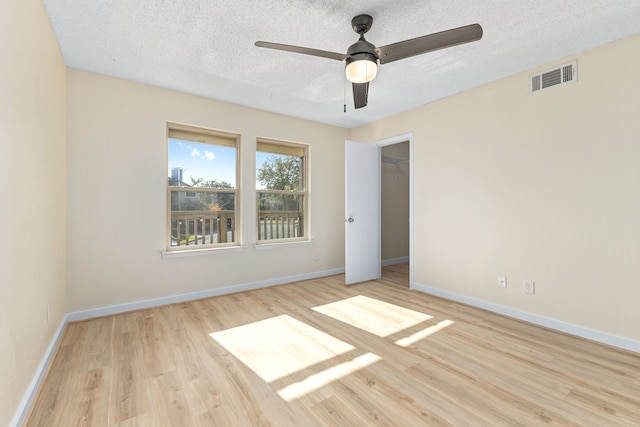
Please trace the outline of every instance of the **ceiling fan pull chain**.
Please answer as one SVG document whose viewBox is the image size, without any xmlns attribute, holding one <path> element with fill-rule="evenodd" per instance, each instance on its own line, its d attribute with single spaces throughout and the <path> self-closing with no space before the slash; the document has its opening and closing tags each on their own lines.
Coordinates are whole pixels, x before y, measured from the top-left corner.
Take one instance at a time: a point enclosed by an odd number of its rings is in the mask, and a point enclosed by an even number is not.
<svg viewBox="0 0 640 427">
<path fill-rule="evenodd" d="M 348 112 L 347 111 L 346 106 L 346 82 L 343 82 L 343 95 L 344 109 L 344 113 Z"/>
</svg>

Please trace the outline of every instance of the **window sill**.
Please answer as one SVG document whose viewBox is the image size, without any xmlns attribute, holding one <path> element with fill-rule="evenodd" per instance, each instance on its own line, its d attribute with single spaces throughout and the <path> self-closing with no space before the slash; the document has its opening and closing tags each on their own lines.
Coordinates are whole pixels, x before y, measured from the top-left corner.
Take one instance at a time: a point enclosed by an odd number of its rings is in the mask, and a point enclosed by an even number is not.
<svg viewBox="0 0 640 427">
<path fill-rule="evenodd" d="M 215 248 L 197 249 L 174 251 L 168 251 L 164 250 L 161 252 L 163 260 L 164 259 L 186 257 L 208 255 L 220 254 L 222 253 L 239 252 L 244 250 L 244 246 L 229 246 L 227 247 Z"/>
<path fill-rule="evenodd" d="M 270 243 L 254 244 L 255 250 L 266 250 L 271 249 L 288 247 L 303 246 L 309 246 L 313 244 L 313 240 L 301 240 L 299 241 L 290 241 L 274 243 Z"/>
</svg>

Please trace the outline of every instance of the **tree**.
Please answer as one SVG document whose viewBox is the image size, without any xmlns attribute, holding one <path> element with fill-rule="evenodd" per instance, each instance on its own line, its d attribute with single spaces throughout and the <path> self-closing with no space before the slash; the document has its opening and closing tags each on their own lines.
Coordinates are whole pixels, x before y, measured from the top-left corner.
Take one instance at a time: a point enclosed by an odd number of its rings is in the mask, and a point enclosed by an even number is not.
<svg viewBox="0 0 640 427">
<path fill-rule="evenodd" d="M 302 174 L 302 158 L 294 156 L 273 155 L 266 158 L 261 168 L 258 169 L 257 176 L 258 181 L 270 190 L 300 190 L 302 184 L 301 180 Z M 279 194 L 267 194 L 263 193 L 259 195 L 260 210 L 299 210 L 299 196 L 295 195 Z"/>
<path fill-rule="evenodd" d="M 267 158 L 260 169 L 258 169 L 257 178 L 267 189 L 280 190 L 299 190 L 301 183 L 301 158 L 293 156 L 282 156 L 272 155 Z"/>
<path fill-rule="evenodd" d="M 235 199 L 234 194 L 230 193 L 214 192 L 199 192 L 195 191 L 191 193 L 196 193 L 196 197 L 183 200 L 183 204 L 179 209 L 188 211 L 225 210 L 235 210 Z M 216 179 L 206 181 L 201 177 L 196 178 L 189 176 L 191 183 L 190 187 L 195 188 L 233 188 L 231 184 L 225 181 L 214 180 Z M 178 203 L 178 193 L 172 193 L 172 205 Z M 189 191 L 184 192 L 189 193 Z"/>
</svg>

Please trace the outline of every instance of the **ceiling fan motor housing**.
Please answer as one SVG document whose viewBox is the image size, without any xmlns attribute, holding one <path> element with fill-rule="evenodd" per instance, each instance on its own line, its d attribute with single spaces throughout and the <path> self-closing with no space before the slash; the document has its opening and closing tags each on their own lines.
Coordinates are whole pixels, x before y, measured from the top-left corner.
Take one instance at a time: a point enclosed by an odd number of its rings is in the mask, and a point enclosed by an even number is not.
<svg viewBox="0 0 640 427">
<path fill-rule="evenodd" d="M 347 64 L 351 61 L 358 59 L 367 59 L 371 60 L 375 62 L 378 58 L 375 52 L 375 46 L 362 38 L 350 46 L 347 51 L 347 59 L 346 57 Z M 356 58 L 354 57 L 364 55 L 367 57 L 362 57 Z"/>
</svg>

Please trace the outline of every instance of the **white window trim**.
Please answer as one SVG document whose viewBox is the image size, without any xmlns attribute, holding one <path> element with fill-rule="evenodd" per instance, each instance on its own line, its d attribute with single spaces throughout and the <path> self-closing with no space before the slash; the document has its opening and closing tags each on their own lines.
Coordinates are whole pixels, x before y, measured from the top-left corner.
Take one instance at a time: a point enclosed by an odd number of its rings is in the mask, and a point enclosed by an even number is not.
<svg viewBox="0 0 640 427">
<path fill-rule="evenodd" d="M 214 139 L 218 137 L 235 140 L 236 158 L 236 183 L 234 189 L 216 189 L 198 188 L 198 191 L 223 192 L 234 193 L 235 197 L 234 203 L 235 205 L 235 241 L 227 243 L 203 245 L 198 246 L 194 245 L 175 246 L 171 246 L 171 191 L 179 187 L 166 185 L 166 215 L 165 247 L 162 251 L 163 258 L 169 258 L 183 256 L 203 255 L 205 252 L 214 253 L 231 252 L 235 250 L 242 250 L 241 198 L 241 136 L 239 133 L 190 125 L 181 123 L 171 122 L 166 122 L 166 129 L 165 146 L 167 150 L 165 171 L 168 170 L 168 140 L 170 136 L 170 130 L 177 131 L 182 131 L 204 135 Z"/>
<path fill-rule="evenodd" d="M 225 253 L 235 252 L 239 252 L 244 251 L 245 246 L 237 245 L 238 246 L 214 247 L 210 247 L 194 249 L 175 250 L 169 251 L 165 250 L 161 251 L 161 255 L 163 259 L 168 259 L 186 257 L 198 256 L 215 255 Z"/>
<path fill-rule="evenodd" d="M 256 209 L 255 228 L 255 239 L 254 247 L 257 249 L 263 247 L 267 249 L 284 245 L 288 245 L 300 243 L 311 243 L 311 222 L 310 197 L 311 191 L 309 161 L 311 148 L 309 144 L 263 137 L 257 137 L 257 145 L 262 142 L 278 145 L 302 148 L 305 154 L 303 158 L 304 190 L 284 190 L 256 189 L 255 196 Z M 304 236 L 296 238 L 280 239 L 259 240 L 259 226 L 258 222 L 259 210 L 257 206 L 259 193 L 285 194 L 300 195 L 304 196 L 303 213 L 304 221 L 303 228 Z M 257 149 L 255 155 L 261 151 Z"/>
<path fill-rule="evenodd" d="M 253 245 L 255 250 L 269 250 L 279 248 L 300 246 L 310 246 L 314 243 L 314 239 L 299 240 L 301 239 L 283 239 L 283 241 L 267 241 L 270 243 L 257 243 Z"/>
</svg>

